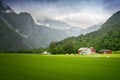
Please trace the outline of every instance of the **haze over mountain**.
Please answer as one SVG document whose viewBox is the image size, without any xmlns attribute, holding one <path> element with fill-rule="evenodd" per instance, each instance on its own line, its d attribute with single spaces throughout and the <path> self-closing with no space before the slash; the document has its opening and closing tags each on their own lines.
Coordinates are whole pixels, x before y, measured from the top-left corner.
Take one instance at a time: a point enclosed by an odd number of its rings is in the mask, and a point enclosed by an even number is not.
<svg viewBox="0 0 120 80">
<path fill-rule="evenodd" d="M 97 24 L 89 27 L 90 28 L 85 29 L 79 28 L 81 27 L 74 26 L 68 25 L 70 24 L 63 22 L 65 21 L 53 20 L 49 18 L 42 18 L 40 21 L 38 18 L 37 23 L 38 24 L 43 25 L 50 28 L 57 29 L 65 30 L 69 33 L 70 33 L 71 36 L 77 36 L 81 34 L 84 34 L 95 31 L 99 29 L 101 27 L 102 23 Z M 72 33 L 71 34 L 71 32 L 72 32 Z"/>
<path fill-rule="evenodd" d="M 74 27 L 62 21 L 50 19 L 51 18 L 42 18 L 40 21 L 38 18 L 36 22 L 39 24 L 44 25 L 51 28 L 56 29 L 71 29 L 69 28 Z M 81 29 L 81 28 L 80 27 L 80 29 Z"/>
</svg>

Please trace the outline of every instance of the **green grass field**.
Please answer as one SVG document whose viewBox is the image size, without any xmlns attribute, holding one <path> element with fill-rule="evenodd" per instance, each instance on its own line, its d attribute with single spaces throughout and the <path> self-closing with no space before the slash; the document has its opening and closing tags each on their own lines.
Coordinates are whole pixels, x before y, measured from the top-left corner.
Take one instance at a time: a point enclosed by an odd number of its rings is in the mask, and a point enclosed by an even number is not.
<svg viewBox="0 0 120 80">
<path fill-rule="evenodd" d="M 114 55 L 116 54 L 108 55 L 54 55 L 56 56 L 51 55 L 47 55 L 31 54 L 0 54 L 0 80 L 120 80 L 120 55 Z"/>
</svg>

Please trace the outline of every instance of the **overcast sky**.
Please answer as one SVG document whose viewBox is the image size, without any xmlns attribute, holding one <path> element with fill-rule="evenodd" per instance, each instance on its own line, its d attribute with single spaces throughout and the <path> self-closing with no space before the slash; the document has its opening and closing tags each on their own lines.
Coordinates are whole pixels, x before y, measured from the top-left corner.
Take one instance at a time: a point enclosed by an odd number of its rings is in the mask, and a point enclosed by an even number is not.
<svg viewBox="0 0 120 80">
<path fill-rule="evenodd" d="M 54 19 L 59 20 L 66 22 L 71 25 L 74 26 L 80 27 L 82 28 L 86 28 L 93 25 L 105 22 L 112 14 L 119 10 L 120 10 L 120 0 L 2 0 L 6 3 L 17 13 L 24 12 L 29 12 L 32 16 L 34 19 L 34 20 L 46 18 L 46 17 Z"/>
</svg>

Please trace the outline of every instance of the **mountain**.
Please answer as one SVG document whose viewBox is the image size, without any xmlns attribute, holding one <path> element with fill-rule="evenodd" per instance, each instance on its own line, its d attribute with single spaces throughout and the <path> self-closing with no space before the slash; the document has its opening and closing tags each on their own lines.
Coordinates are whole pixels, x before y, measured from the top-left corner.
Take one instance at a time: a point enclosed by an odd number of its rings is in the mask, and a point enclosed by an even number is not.
<svg viewBox="0 0 120 80">
<path fill-rule="evenodd" d="M 1 52 L 3 50 L 23 50 L 36 48 L 48 46 L 51 41 L 58 41 L 63 40 L 63 39 L 68 37 L 69 36 L 66 32 L 62 30 L 54 29 L 49 28 L 42 25 L 39 25 L 35 24 L 34 20 L 33 19 L 30 14 L 24 12 L 23 14 L 23 12 L 19 14 L 17 14 L 7 5 L 0 1 L 0 25 L 1 23 L 0 28 L 1 28 L 0 31 L 0 48 Z"/>
<path fill-rule="evenodd" d="M 120 11 L 117 12 L 110 17 L 102 26 L 99 30 L 85 34 L 86 35 L 80 35 L 76 37 L 71 37 L 67 38 L 62 41 L 54 43 L 56 44 L 55 51 L 56 49 L 58 53 L 61 53 L 62 50 L 65 54 L 66 53 L 70 53 L 66 51 L 67 52 L 65 52 L 66 48 L 69 49 L 69 48 L 73 49 L 73 52 L 71 53 L 76 53 L 77 50 L 81 47 L 93 47 L 98 51 L 102 49 L 120 50 Z M 67 47 L 65 46 L 68 45 Z"/>
<path fill-rule="evenodd" d="M 57 29 L 66 30 L 67 33 L 69 33 L 69 35 L 73 36 L 77 36 L 81 34 L 84 34 L 98 30 L 101 26 L 103 24 L 100 24 L 94 25 L 86 29 L 83 29 L 79 27 L 69 25 L 68 23 L 62 21 L 50 19 L 51 18 L 44 18 L 42 19 L 37 19 L 36 23 L 37 21 L 37 23 L 45 26 L 53 29 Z"/>
<path fill-rule="evenodd" d="M 43 19 L 37 19 L 37 23 L 45 26 L 50 28 L 55 29 L 63 30 L 67 33 L 69 34 L 67 35 L 73 36 L 77 36 L 84 33 L 85 30 L 81 28 L 73 26 L 70 25 L 65 22 L 57 20 L 54 20 L 49 18 L 45 18 Z"/>
<path fill-rule="evenodd" d="M 84 30 L 84 33 L 82 34 L 85 34 L 96 31 L 100 29 L 102 25 L 102 23 L 98 23 L 100 24 L 97 24 L 87 28 L 88 29 Z"/>
<path fill-rule="evenodd" d="M 0 1 L 0 29 L 1 27 L 0 32 L 0 51 L 5 50 L 16 50 L 25 49 L 29 49 L 29 47 L 24 44 L 24 41 L 21 35 L 17 33 L 9 23 L 3 16 L 5 16 L 7 14 L 12 14 L 10 13 L 15 14 L 13 10 L 8 6 Z"/>
<path fill-rule="evenodd" d="M 62 21 L 56 20 L 51 19 L 46 17 L 47 18 L 37 19 L 36 22 L 38 23 L 46 26 L 54 29 L 70 29 L 72 26 Z"/>
<path fill-rule="evenodd" d="M 22 12 L 18 14 L 17 14 L 7 5 L 0 1 L 0 29 L 1 27 L 0 32 L 0 51 L 6 50 L 4 51 L 11 50 L 26 50 L 35 48 L 46 47 L 51 43 L 49 42 L 55 41 L 59 41 L 71 36 L 72 33 L 68 31 L 59 29 L 55 29 L 48 27 L 47 27 L 43 25 L 37 25 L 34 21 L 30 14 L 26 13 L 27 12 Z"/>
<path fill-rule="evenodd" d="M 0 8 L 1 12 L 6 13 L 14 13 L 14 12 L 9 6 L 5 4 L 1 1 L 0 2 Z"/>
<path fill-rule="evenodd" d="M 25 12 L 20 12 L 22 13 L 17 14 L 6 4 L 1 1 L 0 2 L 0 34 L 0 51 L 5 51 L 22 50 L 27 50 L 37 48 L 44 47 L 48 47 L 49 44 L 53 41 L 57 42 L 62 40 L 68 37 L 80 35 L 80 34 L 84 33 L 84 30 L 80 28 L 74 27 L 71 26 L 64 22 L 57 21 L 49 19 L 44 22 L 48 22 L 47 23 L 41 22 L 43 23 L 39 25 L 35 23 L 33 19 L 30 14 Z M 47 24 L 48 23 L 50 24 Z M 47 25 L 44 25 L 45 24 Z M 48 26 L 49 25 L 51 26 Z"/>
</svg>

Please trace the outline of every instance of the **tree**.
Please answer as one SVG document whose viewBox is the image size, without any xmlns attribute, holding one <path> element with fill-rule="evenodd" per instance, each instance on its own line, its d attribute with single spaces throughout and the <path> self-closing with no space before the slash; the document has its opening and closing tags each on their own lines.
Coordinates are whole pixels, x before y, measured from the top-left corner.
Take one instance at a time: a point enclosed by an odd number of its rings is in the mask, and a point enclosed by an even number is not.
<svg viewBox="0 0 120 80">
<path fill-rule="evenodd" d="M 70 41 L 68 41 L 68 42 L 64 44 L 63 48 L 64 52 L 69 54 L 74 53 L 75 53 L 75 49 L 72 42 Z"/>
<path fill-rule="evenodd" d="M 52 41 L 49 46 L 49 52 L 53 54 L 55 54 L 55 50 L 56 52 L 55 48 L 56 46 L 55 42 Z"/>
</svg>

